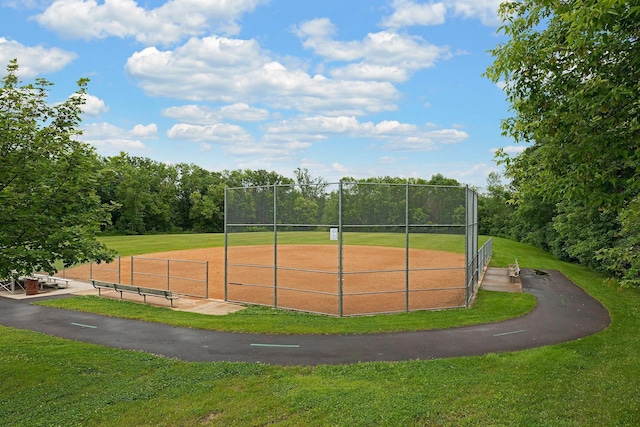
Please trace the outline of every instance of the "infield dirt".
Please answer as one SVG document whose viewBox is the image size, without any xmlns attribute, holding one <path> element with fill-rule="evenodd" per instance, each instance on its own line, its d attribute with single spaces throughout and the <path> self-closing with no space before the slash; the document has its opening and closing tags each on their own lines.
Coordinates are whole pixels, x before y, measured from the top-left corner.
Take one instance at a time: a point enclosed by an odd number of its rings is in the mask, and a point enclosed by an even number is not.
<svg viewBox="0 0 640 427">
<path fill-rule="evenodd" d="M 279 245 L 277 251 L 277 269 L 273 269 L 275 257 L 273 246 L 237 246 L 228 248 L 227 300 L 330 314 L 339 314 L 339 295 L 342 294 L 342 311 L 343 315 L 406 311 L 407 306 L 411 310 L 465 306 L 465 258 L 463 254 L 410 248 L 408 259 L 405 248 L 370 246 L 344 246 L 342 257 L 342 290 L 339 285 L 339 260 L 338 247 L 334 245 Z M 132 278 L 137 286 L 170 288 L 173 292 L 224 300 L 224 247 L 154 253 L 134 257 L 134 274 L 131 273 L 131 257 L 122 257 L 119 262 L 105 265 L 82 266 L 66 270 L 65 276 L 87 280 L 91 278 L 130 284 Z M 274 286 L 277 277 L 277 294 Z"/>
</svg>

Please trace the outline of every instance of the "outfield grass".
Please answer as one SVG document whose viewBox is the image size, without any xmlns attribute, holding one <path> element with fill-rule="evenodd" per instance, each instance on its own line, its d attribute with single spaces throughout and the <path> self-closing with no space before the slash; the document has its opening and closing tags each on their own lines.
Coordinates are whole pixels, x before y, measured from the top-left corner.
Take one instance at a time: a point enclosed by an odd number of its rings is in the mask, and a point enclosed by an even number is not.
<svg viewBox="0 0 640 427">
<path fill-rule="evenodd" d="M 228 425 L 282 425 L 397 426 L 401 425 L 548 426 L 638 426 L 640 420 L 640 292 L 602 286 L 603 276 L 585 268 L 557 261 L 548 254 L 511 241 L 495 238 L 493 266 L 504 266 L 517 257 L 522 267 L 559 270 L 607 306 L 613 322 L 606 331 L 574 342 L 512 353 L 438 360 L 309 367 L 282 367 L 243 363 L 189 363 L 138 352 L 113 349 L 56 338 L 33 332 L 0 327 L 0 403 L 0 424 L 16 426 L 60 425 L 73 426 L 155 425 L 159 426 Z"/>
<path fill-rule="evenodd" d="M 224 234 L 180 234 L 176 235 L 113 236 L 100 237 L 99 241 L 123 256 L 146 254 L 157 252 L 215 247 L 222 247 L 224 243 Z M 410 247 L 418 249 L 427 249 L 461 253 L 465 251 L 464 235 L 426 234 L 410 234 Z M 344 245 L 355 245 L 405 247 L 405 233 L 378 233 L 350 232 L 344 234 Z M 330 241 L 328 232 L 278 232 L 278 244 L 338 244 L 334 241 Z M 235 233 L 229 235 L 229 244 L 235 246 L 258 245 L 273 245 L 273 232 L 254 232 L 252 233 Z M 480 236 L 480 245 L 489 239 L 485 236 Z"/>
</svg>

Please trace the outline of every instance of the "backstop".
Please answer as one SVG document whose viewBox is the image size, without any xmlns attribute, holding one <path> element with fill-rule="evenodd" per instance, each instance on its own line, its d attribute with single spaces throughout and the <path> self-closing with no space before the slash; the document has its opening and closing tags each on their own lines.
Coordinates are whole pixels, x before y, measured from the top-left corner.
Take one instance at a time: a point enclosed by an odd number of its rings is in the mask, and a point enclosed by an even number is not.
<svg viewBox="0 0 640 427">
<path fill-rule="evenodd" d="M 343 182 L 328 184 L 251 186 L 225 189 L 224 300 L 340 316 L 373 314 L 468 306 L 473 298 L 484 263 L 478 256 L 477 193 L 468 187 L 419 185 L 410 183 L 369 183 Z"/>
</svg>

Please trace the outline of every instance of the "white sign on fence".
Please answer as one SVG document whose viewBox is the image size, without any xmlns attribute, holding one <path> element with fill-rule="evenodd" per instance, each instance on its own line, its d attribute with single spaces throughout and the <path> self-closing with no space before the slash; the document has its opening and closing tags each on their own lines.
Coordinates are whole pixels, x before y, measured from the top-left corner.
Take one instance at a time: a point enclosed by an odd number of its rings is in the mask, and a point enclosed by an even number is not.
<svg viewBox="0 0 640 427">
<path fill-rule="evenodd" d="M 338 239 L 338 228 L 330 228 L 330 240 L 335 241 L 339 240 Z"/>
</svg>

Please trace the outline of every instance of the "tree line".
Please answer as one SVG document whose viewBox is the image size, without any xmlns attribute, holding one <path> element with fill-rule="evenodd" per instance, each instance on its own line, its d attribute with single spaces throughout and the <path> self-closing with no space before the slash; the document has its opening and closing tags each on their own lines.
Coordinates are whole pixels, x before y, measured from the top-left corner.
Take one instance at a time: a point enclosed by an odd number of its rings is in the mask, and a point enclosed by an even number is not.
<svg viewBox="0 0 640 427">
<path fill-rule="evenodd" d="M 292 178 L 267 170 L 237 170 L 209 171 L 197 165 L 184 163 L 168 164 L 122 152 L 118 156 L 96 158 L 97 194 L 102 205 L 107 207 L 110 219 L 102 225 L 102 233 L 131 234 L 193 232 L 220 232 L 224 231 L 225 188 L 242 188 L 278 185 L 281 207 L 279 222 L 319 224 L 324 223 L 336 223 L 337 201 L 335 189 L 327 190 L 328 182 L 320 177 L 313 177 L 307 169 L 296 168 Z M 404 224 L 403 214 L 405 191 L 401 184 L 451 186 L 461 186 L 457 180 L 437 174 L 428 179 L 417 178 L 383 177 L 360 179 L 345 176 L 341 181 L 353 183 L 344 188 L 345 221 L 360 224 Z M 452 218 L 455 207 L 464 206 L 464 193 L 460 191 L 445 198 L 442 190 L 429 192 L 412 190 L 413 203 L 422 206 L 412 211 L 412 222 L 462 223 L 460 218 Z M 250 196 L 243 192 L 235 192 L 230 203 L 235 222 L 272 221 L 272 188 L 254 190 Z M 393 184 L 389 187 L 368 185 L 374 183 Z M 450 212 L 448 218 L 438 218 L 446 212 Z"/>
</svg>

